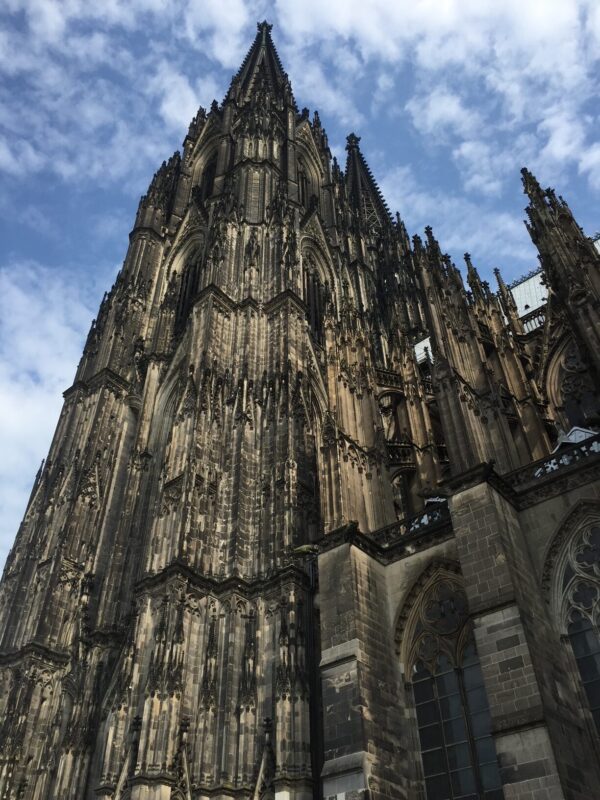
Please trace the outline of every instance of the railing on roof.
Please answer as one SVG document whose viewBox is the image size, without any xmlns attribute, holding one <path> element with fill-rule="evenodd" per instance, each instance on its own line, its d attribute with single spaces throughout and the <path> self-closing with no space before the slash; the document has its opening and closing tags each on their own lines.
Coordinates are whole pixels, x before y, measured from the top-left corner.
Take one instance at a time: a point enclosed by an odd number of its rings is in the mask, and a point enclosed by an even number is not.
<svg viewBox="0 0 600 800">
<path fill-rule="evenodd" d="M 388 456 L 392 464 L 397 464 L 415 466 L 416 462 L 413 444 L 394 442 L 388 442 L 387 445 Z"/>
<path fill-rule="evenodd" d="M 430 378 L 422 378 L 421 383 L 423 390 L 426 395 L 434 395 L 433 383 Z"/>
<path fill-rule="evenodd" d="M 446 502 L 438 505 L 430 505 L 417 514 L 399 521 L 373 532 L 371 536 L 381 547 L 387 548 L 400 538 L 406 536 L 432 532 L 451 525 L 450 511 Z"/>
<path fill-rule="evenodd" d="M 600 454 L 600 433 L 571 446 L 566 446 L 562 449 L 546 457 L 524 467 L 502 476 L 504 481 L 517 491 L 528 488 L 547 477 L 556 475 L 560 472 L 581 462 Z"/>
<path fill-rule="evenodd" d="M 538 267 L 533 269 L 524 275 L 516 279 L 507 285 L 507 289 L 511 290 L 515 288 L 530 279 L 542 273 L 542 269 Z"/>
<path fill-rule="evenodd" d="M 377 381 L 380 386 L 387 386 L 402 387 L 403 383 L 402 376 L 393 371 L 380 368 L 376 368 L 375 372 Z"/>
<path fill-rule="evenodd" d="M 521 319 L 525 333 L 529 333 L 543 326 L 545 319 L 545 308 L 543 306 L 535 310 L 524 315 Z"/>
</svg>

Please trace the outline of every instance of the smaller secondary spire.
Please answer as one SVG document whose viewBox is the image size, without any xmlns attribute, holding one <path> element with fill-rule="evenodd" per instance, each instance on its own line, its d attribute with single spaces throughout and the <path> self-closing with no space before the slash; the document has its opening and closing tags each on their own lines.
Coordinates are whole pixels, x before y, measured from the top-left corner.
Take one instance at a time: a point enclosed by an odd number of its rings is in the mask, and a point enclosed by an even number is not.
<svg viewBox="0 0 600 800">
<path fill-rule="evenodd" d="M 487 284 L 481 281 L 477 268 L 473 265 L 470 254 L 467 251 L 464 255 L 465 263 L 467 267 L 467 282 L 474 296 L 484 297 L 487 293 L 486 290 Z"/>
<path fill-rule="evenodd" d="M 538 204 L 542 203 L 545 204 L 545 194 L 536 178 L 527 168 L 523 167 L 521 170 L 522 180 L 524 191 L 528 196 L 533 204 Z"/>
<path fill-rule="evenodd" d="M 360 137 L 353 133 L 347 136 L 346 150 L 348 154 L 346 165 L 346 183 L 350 199 L 358 213 L 370 215 L 368 209 L 372 209 L 380 224 L 392 224 L 392 218 L 386 202 L 359 148 Z"/>
</svg>

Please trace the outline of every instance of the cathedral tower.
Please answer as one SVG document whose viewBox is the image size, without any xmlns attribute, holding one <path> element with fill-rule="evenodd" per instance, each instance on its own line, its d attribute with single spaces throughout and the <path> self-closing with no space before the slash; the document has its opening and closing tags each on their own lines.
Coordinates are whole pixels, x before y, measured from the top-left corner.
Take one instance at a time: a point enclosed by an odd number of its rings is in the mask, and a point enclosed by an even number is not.
<svg viewBox="0 0 600 800">
<path fill-rule="evenodd" d="M 264 21 L 222 104 L 199 110 L 179 151 L 159 168 L 139 206 L 123 267 L 93 322 L 49 452 L 38 474 L 0 589 L 0 798 L 30 800 L 195 800 L 425 797 L 524 797 L 534 778 L 582 800 L 599 779 L 594 760 L 597 740 L 588 710 L 585 731 L 577 717 L 581 692 L 566 653 L 550 667 L 544 660 L 558 634 L 540 597 L 527 595 L 526 576 L 535 572 L 522 529 L 522 470 L 550 455 L 561 425 L 585 423 L 588 439 L 597 421 L 599 256 L 566 207 L 525 175 L 531 228 L 562 325 L 528 337 L 508 286 L 492 292 L 465 253 L 468 287 L 429 229 L 411 241 L 401 220 L 391 216 L 353 133 L 348 138 L 345 170 L 332 158 L 319 116 L 300 111 Z M 432 677 L 446 674 L 451 697 L 477 698 L 456 749 L 457 767 L 446 758 L 436 774 L 425 744 L 423 703 Z M 536 372 L 536 354 L 568 336 L 578 355 L 584 392 L 571 405 Z M 487 657 L 494 634 L 508 619 L 513 631 L 496 637 L 521 660 L 531 703 L 520 717 L 497 665 Z M 600 487 L 593 447 L 582 485 Z"/>
</svg>

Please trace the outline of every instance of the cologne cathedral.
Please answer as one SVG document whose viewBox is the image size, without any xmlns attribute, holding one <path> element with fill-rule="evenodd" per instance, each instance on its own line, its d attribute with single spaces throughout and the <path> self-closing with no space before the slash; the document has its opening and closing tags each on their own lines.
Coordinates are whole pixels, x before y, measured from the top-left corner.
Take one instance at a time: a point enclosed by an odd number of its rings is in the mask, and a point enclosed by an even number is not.
<svg viewBox="0 0 600 800">
<path fill-rule="evenodd" d="M 482 281 L 468 253 L 461 273 L 428 229 L 411 239 L 399 215 L 392 218 L 354 134 L 348 136 L 345 168 L 332 159 L 320 117 L 298 108 L 266 23 L 262 24 L 223 101 L 193 118 L 182 148 L 158 169 L 140 202 L 123 267 L 93 322 L 47 458 L 40 469 L 0 585 L 0 799 L 13 800 L 594 800 L 600 793 L 600 254 L 562 199 L 523 169 L 528 233 L 538 249 L 541 269 L 514 285 Z"/>
</svg>

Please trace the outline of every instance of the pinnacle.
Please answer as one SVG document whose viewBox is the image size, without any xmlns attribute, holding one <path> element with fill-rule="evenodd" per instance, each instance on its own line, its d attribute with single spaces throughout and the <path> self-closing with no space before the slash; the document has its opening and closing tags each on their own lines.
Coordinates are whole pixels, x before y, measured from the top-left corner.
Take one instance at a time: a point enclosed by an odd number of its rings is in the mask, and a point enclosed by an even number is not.
<svg viewBox="0 0 600 800">
<path fill-rule="evenodd" d="M 536 177 L 524 166 L 521 170 L 522 180 L 524 191 L 533 203 L 539 203 L 544 202 L 544 193 Z"/>
<path fill-rule="evenodd" d="M 273 25 L 269 23 L 265 20 L 257 23 L 257 30 L 261 35 L 264 42 L 268 34 L 272 31 Z"/>
<path fill-rule="evenodd" d="M 346 180 L 350 195 L 356 207 L 360 213 L 364 213 L 364 206 L 365 202 L 374 209 L 380 223 L 392 223 L 392 218 L 388 206 L 374 177 L 359 148 L 360 137 L 352 133 L 348 135 L 346 149 L 348 153 L 346 165 Z"/>
<path fill-rule="evenodd" d="M 499 267 L 493 268 L 493 272 L 500 290 L 504 291 L 504 290 L 508 291 L 507 287 Z"/>
<path fill-rule="evenodd" d="M 473 265 L 470 253 L 466 252 L 464 255 L 464 260 L 467 267 L 467 273 L 469 277 L 469 280 L 474 280 L 480 282 L 480 279 L 478 271 L 474 265 Z"/>
</svg>

